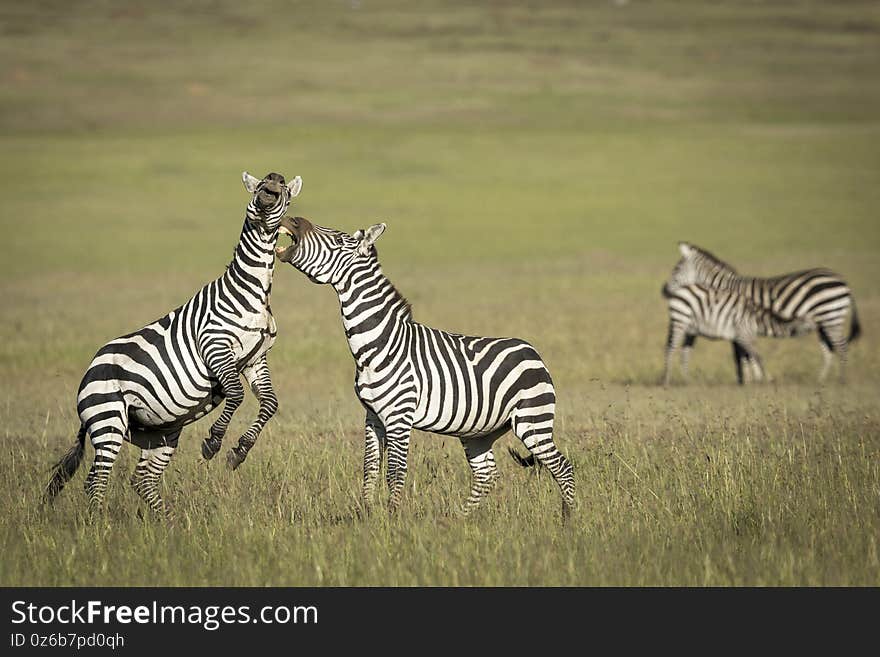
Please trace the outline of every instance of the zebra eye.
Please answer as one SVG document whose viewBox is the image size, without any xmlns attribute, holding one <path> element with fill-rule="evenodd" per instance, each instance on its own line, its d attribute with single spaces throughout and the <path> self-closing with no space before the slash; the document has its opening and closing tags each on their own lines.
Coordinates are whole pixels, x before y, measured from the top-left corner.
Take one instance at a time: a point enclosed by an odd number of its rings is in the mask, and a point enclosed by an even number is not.
<svg viewBox="0 0 880 657">
<path fill-rule="evenodd" d="M 335 245 L 340 247 L 344 245 L 344 242 L 341 236 L 337 235 L 333 237 L 333 240 Z"/>
</svg>

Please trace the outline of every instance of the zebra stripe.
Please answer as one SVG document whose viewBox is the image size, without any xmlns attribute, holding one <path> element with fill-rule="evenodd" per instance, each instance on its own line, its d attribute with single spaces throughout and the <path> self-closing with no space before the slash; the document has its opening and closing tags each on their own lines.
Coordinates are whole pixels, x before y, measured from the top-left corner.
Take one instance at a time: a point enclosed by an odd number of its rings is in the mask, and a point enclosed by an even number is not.
<svg viewBox="0 0 880 657">
<path fill-rule="evenodd" d="M 681 241 L 679 247 L 682 257 L 673 270 L 668 282 L 672 289 L 693 284 L 737 292 L 759 306 L 772 311 L 784 319 L 803 318 L 813 321 L 817 330 L 823 355 L 823 364 L 819 377 L 820 382 L 826 377 L 835 353 L 840 357 L 842 381 L 844 379 L 848 344 L 860 335 L 861 329 L 853 296 L 847 283 L 836 273 L 824 268 L 817 268 L 764 278 L 742 276 L 731 266 L 704 249 Z M 844 332 L 847 315 L 852 315 L 849 336 Z"/>
<path fill-rule="evenodd" d="M 754 304 L 746 297 L 731 290 L 719 290 L 699 285 L 689 285 L 674 289 L 665 284 L 661 292 L 668 302 L 669 323 L 664 366 L 663 384 L 668 386 L 670 374 L 670 363 L 675 351 L 681 348 L 681 368 L 686 379 L 690 353 L 697 336 L 732 341 L 739 384 L 744 383 L 744 366 L 750 364 L 755 380 L 764 379 L 764 368 L 753 344 L 758 336 L 789 337 L 801 335 L 814 329 L 813 321 L 804 318 L 784 319 L 773 312 Z"/>
<path fill-rule="evenodd" d="M 391 512 L 398 508 L 406 475 L 410 435 L 413 428 L 460 438 L 473 474 L 471 490 L 462 508 L 465 515 L 477 507 L 496 482 L 497 470 L 491 445 L 511 428 L 539 462 L 547 467 L 562 490 L 564 518 L 574 501 L 574 482 L 571 463 L 557 449 L 552 437 L 556 397 L 550 374 L 534 347 L 520 339 L 465 336 L 428 327 L 413 321 L 410 305 L 381 270 L 373 244 L 386 228 L 382 223 L 351 235 L 311 224 L 306 218 L 283 218 L 281 230 L 291 236 L 293 245 L 276 249 L 281 260 L 289 263 L 315 282 L 332 285 L 339 297 L 343 326 L 356 365 L 355 392 L 366 410 L 363 491 L 365 505 L 370 508 L 384 450 L 387 456 L 387 479 Z"/>
<path fill-rule="evenodd" d="M 158 483 L 176 448 L 182 428 L 209 413 L 225 399 L 224 407 L 202 444 L 202 454 L 207 460 L 216 455 L 233 414 L 244 399 L 242 373 L 260 402 L 258 416 L 229 453 L 226 463 L 234 469 L 243 462 L 263 427 L 278 409 L 269 374 L 266 355 L 276 339 L 276 324 L 269 304 L 275 260 L 274 250 L 281 218 L 302 185 L 299 176 L 286 185 L 283 176 L 271 172 L 262 181 L 244 172 L 243 182 L 253 197 L 247 207 L 243 228 L 231 262 L 222 276 L 204 286 L 188 302 L 141 329 L 108 342 L 95 355 L 80 384 L 77 401 L 81 424 L 77 444 L 58 462 L 46 492 L 50 499 L 57 495 L 76 470 L 83 455 L 86 435 L 95 449 L 95 460 L 85 483 L 93 510 L 102 506 L 109 474 L 125 439 L 143 449 L 131 482 L 138 494 L 156 511 L 168 511 L 158 492 Z"/>
</svg>

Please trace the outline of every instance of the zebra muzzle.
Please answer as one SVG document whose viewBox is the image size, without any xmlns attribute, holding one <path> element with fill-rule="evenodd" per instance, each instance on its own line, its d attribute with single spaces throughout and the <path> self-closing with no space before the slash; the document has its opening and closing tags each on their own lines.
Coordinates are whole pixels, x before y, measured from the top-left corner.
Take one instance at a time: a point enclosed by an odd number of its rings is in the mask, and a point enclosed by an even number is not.
<svg viewBox="0 0 880 657">
<path fill-rule="evenodd" d="M 256 201 L 257 206 L 263 209 L 267 209 L 275 206 L 280 198 L 280 192 L 276 192 L 265 188 L 257 194 Z"/>
<path fill-rule="evenodd" d="M 286 247 L 282 246 L 277 246 L 275 250 L 278 258 L 283 261 L 290 262 L 300 240 L 297 231 L 298 226 L 295 220 L 286 216 L 282 218 L 279 228 L 279 234 L 288 236 L 292 243 Z"/>
</svg>

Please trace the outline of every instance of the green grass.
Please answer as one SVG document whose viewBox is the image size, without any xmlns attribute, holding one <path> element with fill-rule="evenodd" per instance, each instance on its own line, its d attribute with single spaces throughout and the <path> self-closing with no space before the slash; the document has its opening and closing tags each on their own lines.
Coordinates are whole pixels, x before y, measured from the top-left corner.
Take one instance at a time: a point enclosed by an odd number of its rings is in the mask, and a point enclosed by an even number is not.
<svg viewBox="0 0 880 657">
<path fill-rule="evenodd" d="M 873 327 L 880 325 L 880 85 L 880 12 L 875 2 L 649 3 L 633 0 L 621 7 L 611 2 L 472 5 L 468 3 L 189 3 L 185 5 L 44 2 L 0 5 L 0 182 L 4 244 L 0 264 L 0 496 L 0 584 L 11 585 L 438 585 L 878 585 L 880 520 L 880 351 Z M 269 358 L 282 407 L 241 469 L 232 474 L 199 458 L 202 422 L 186 430 L 163 487 L 180 518 L 172 527 L 137 515 L 142 506 L 127 483 L 137 450 L 126 447 L 115 469 L 106 517 L 89 523 L 81 471 L 51 510 L 38 504 L 49 466 L 75 440 L 75 388 L 92 355 L 105 341 L 156 319 L 221 272 L 233 249 L 247 197 L 238 180 L 242 169 L 304 176 L 295 211 L 320 224 L 351 230 L 382 220 L 390 226 L 378 245 L 384 267 L 424 323 L 469 334 L 524 336 L 538 347 L 553 374 L 559 396 L 556 442 L 576 465 L 579 504 L 569 527 L 558 524 L 559 494 L 547 473 L 520 470 L 504 455 L 510 435 L 495 447 L 503 477 L 483 510 L 465 521 L 453 514 L 467 493 L 469 469 L 457 440 L 416 433 L 400 516 L 358 517 L 362 419 L 334 294 L 284 267 L 277 270 L 272 302 L 281 335 Z M 865 337 L 852 348 L 847 386 L 815 384 L 821 356 L 815 338 L 759 343 L 774 383 L 738 389 L 727 344 L 698 341 L 691 385 L 658 388 L 667 316 L 659 288 L 676 260 L 679 239 L 688 239 L 759 275 L 824 264 L 844 274 L 855 292 Z M 236 416 L 226 444 L 234 442 L 256 411 L 252 399 Z"/>
</svg>

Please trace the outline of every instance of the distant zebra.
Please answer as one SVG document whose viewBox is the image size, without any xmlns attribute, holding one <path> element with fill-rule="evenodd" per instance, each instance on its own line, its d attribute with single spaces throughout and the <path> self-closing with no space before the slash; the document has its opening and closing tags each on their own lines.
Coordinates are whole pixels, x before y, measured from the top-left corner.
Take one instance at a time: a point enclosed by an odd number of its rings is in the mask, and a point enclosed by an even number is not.
<svg viewBox="0 0 880 657">
<path fill-rule="evenodd" d="M 746 277 L 738 274 L 734 268 L 707 251 L 691 244 L 680 242 L 679 247 L 682 257 L 673 270 L 668 282 L 672 289 L 691 284 L 697 284 L 718 289 L 728 289 L 738 292 L 760 307 L 771 310 L 784 319 L 803 317 L 813 322 L 819 335 L 823 356 L 823 366 L 818 380 L 825 379 L 832 361 L 832 354 L 837 352 L 841 363 L 841 380 L 844 379 L 848 344 L 858 338 L 861 332 L 854 299 L 848 284 L 837 274 L 821 267 L 767 278 Z M 851 328 L 848 336 L 843 332 L 847 314 L 851 314 Z"/>
<path fill-rule="evenodd" d="M 754 379 L 760 382 L 764 377 L 763 365 L 753 345 L 757 336 L 790 337 L 804 334 L 815 328 L 810 320 L 803 318 L 784 320 L 771 311 L 755 305 L 745 297 L 731 290 L 717 290 L 698 285 L 688 285 L 673 290 L 666 284 L 661 291 L 668 302 L 669 316 L 669 326 L 665 356 L 663 384 L 668 386 L 670 373 L 670 362 L 675 351 L 681 348 L 681 368 L 686 379 L 690 352 L 697 336 L 727 340 L 733 342 L 738 382 L 744 383 L 744 365 L 750 364 Z"/>
<path fill-rule="evenodd" d="M 253 197 L 247 207 L 243 229 L 232 260 L 224 274 L 198 291 L 187 303 L 136 332 L 112 340 L 97 352 L 78 388 L 78 412 L 81 422 L 78 441 L 56 465 L 46 492 L 51 501 L 73 475 L 83 458 L 86 435 L 95 449 L 95 460 L 85 483 L 92 510 L 102 506 L 109 474 L 125 439 L 143 449 L 130 483 L 154 511 L 168 511 L 159 493 L 158 483 L 176 448 L 182 427 L 207 414 L 225 398 L 225 405 L 202 445 L 202 455 L 208 460 L 217 453 L 232 416 L 245 397 L 240 375 L 244 375 L 260 402 L 258 417 L 228 455 L 227 464 L 234 469 L 245 459 L 263 427 L 278 408 L 271 382 L 266 355 L 276 339 L 276 327 L 269 303 L 275 259 L 274 252 L 281 217 L 302 186 L 299 176 L 286 185 L 283 176 L 271 172 L 262 181 L 244 172 L 242 181 Z"/>
<path fill-rule="evenodd" d="M 552 437 L 556 399 L 551 377 L 536 350 L 528 342 L 513 338 L 470 337 L 430 328 L 413 321 L 410 305 L 383 274 L 373 244 L 385 230 L 385 223 L 351 234 L 314 225 L 304 218 L 283 218 L 281 231 L 290 234 L 294 244 L 276 249 L 280 257 L 317 283 L 332 285 L 339 296 L 343 325 L 356 364 L 355 391 L 366 410 L 363 491 L 365 504 L 369 509 L 380 469 L 383 449 L 387 451 L 387 476 L 391 512 L 398 508 L 406 475 L 410 433 L 413 428 L 459 437 L 473 473 L 472 486 L 462 512 L 468 514 L 494 486 L 498 474 L 491 445 L 511 429 L 554 477 L 562 492 L 564 520 L 574 500 L 574 481 L 571 463 L 557 449 Z"/>
</svg>

